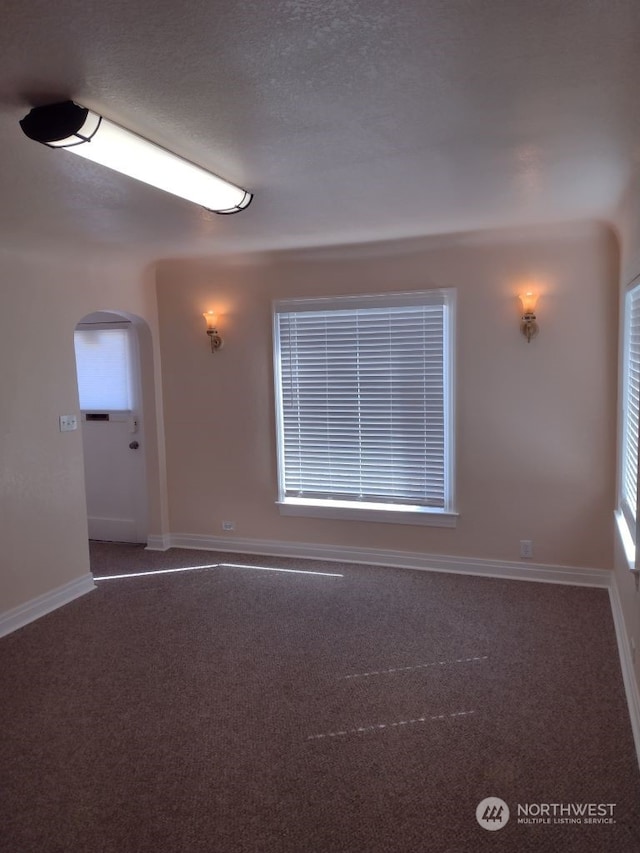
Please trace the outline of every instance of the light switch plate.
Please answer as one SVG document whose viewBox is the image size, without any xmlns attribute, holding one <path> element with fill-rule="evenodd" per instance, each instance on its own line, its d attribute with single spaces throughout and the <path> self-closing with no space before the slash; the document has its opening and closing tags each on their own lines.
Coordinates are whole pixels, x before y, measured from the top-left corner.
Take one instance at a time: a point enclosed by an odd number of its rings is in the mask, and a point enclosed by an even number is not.
<svg viewBox="0 0 640 853">
<path fill-rule="evenodd" d="M 60 429 L 61 432 L 68 431 L 73 431 L 77 429 L 77 415 L 63 415 L 59 417 Z"/>
</svg>

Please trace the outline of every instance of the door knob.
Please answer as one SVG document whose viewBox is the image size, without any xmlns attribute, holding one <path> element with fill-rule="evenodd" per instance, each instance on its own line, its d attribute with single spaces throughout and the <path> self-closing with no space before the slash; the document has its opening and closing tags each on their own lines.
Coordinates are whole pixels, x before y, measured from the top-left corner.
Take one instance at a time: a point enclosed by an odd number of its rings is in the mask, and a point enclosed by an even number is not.
<svg viewBox="0 0 640 853">
<path fill-rule="evenodd" d="M 135 440 L 129 443 L 129 448 L 133 450 L 137 450 L 139 447 L 139 442 Z"/>
</svg>

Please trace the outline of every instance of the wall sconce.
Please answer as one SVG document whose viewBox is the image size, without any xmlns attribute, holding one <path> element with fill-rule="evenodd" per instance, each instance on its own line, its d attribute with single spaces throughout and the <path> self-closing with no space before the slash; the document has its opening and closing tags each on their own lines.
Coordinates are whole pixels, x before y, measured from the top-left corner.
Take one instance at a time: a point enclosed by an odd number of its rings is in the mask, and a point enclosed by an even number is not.
<svg viewBox="0 0 640 853">
<path fill-rule="evenodd" d="M 207 333 L 210 338 L 211 348 L 212 353 L 214 353 L 223 346 L 223 339 L 219 334 L 217 328 L 217 315 L 212 311 L 208 311 L 203 314 L 207 325 Z"/>
<path fill-rule="evenodd" d="M 538 334 L 539 328 L 536 319 L 535 309 L 538 299 L 538 295 L 530 291 L 527 291 L 519 296 L 522 306 L 522 315 L 520 327 L 521 332 L 526 338 L 528 343 Z"/>
</svg>

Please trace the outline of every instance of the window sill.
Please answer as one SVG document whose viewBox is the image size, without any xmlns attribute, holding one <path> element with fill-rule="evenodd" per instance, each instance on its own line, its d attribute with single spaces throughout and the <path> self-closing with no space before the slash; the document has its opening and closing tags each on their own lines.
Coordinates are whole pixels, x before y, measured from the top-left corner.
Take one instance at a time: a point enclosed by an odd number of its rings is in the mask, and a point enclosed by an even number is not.
<svg viewBox="0 0 640 853">
<path fill-rule="evenodd" d="M 621 511 L 616 510 L 615 517 L 619 539 L 624 552 L 629 570 L 634 573 L 639 573 L 640 569 L 636 568 L 636 561 L 635 546 L 626 519 Z"/>
<path fill-rule="evenodd" d="M 354 506 L 351 502 L 339 501 L 330 501 L 317 502 L 300 498 L 290 498 L 276 502 L 281 516 L 301 516 L 341 520 L 362 521 L 423 526 L 454 528 L 457 524 L 458 512 L 401 505 L 394 507 L 382 504 L 366 504 Z"/>
</svg>

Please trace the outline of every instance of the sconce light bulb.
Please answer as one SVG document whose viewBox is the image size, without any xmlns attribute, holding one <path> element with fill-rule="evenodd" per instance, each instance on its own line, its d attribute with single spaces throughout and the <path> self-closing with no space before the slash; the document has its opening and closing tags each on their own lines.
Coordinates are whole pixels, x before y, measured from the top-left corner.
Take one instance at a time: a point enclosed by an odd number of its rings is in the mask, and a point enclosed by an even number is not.
<svg viewBox="0 0 640 853">
<path fill-rule="evenodd" d="M 519 296 L 522 306 L 523 314 L 531 314 L 535 313 L 535 310 L 538 299 L 538 295 L 531 291 L 527 291 Z"/>
<path fill-rule="evenodd" d="M 215 330 L 217 326 L 217 316 L 214 311 L 209 311 L 202 314 L 207 324 L 207 330 Z"/>
</svg>

